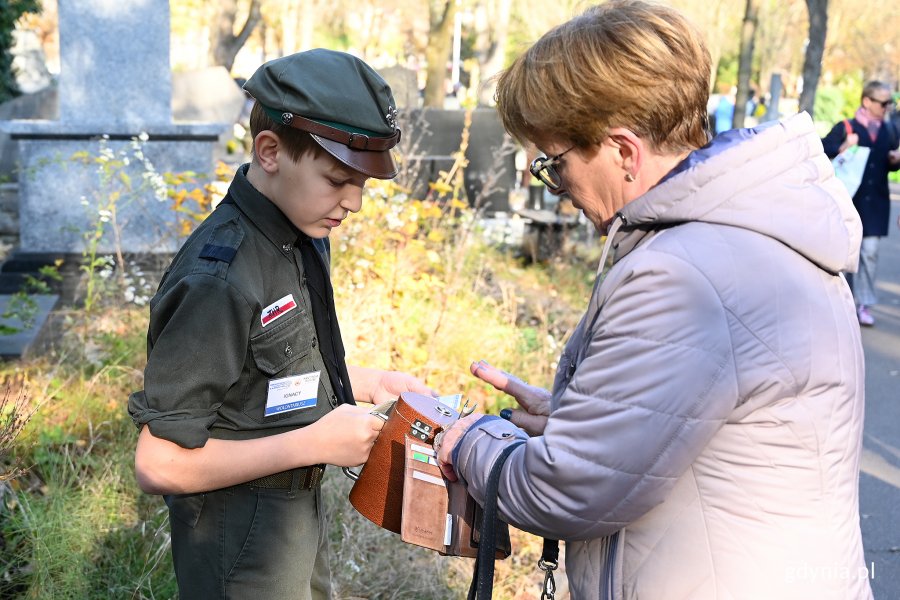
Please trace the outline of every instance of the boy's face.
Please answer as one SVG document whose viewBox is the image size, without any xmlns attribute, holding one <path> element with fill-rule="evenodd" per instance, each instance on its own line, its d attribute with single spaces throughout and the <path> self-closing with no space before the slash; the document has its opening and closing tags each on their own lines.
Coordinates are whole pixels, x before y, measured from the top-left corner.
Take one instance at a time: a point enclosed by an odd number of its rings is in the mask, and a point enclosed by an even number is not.
<svg viewBox="0 0 900 600">
<path fill-rule="evenodd" d="M 362 204 L 362 191 L 368 177 L 350 168 L 324 152 L 317 157 L 312 154 L 305 154 L 295 164 L 286 152 L 278 152 L 278 173 L 273 182 L 274 187 L 270 199 L 300 231 L 312 238 L 324 238 L 352 212 L 358 212 Z"/>
</svg>

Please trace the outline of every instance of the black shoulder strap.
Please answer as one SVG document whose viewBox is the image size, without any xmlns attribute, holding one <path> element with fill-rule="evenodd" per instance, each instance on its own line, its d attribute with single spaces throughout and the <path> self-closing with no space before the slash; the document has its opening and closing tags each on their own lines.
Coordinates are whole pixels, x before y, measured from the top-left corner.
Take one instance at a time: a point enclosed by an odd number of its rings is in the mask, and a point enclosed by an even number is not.
<svg viewBox="0 0 900 600">
<path fill-rule="evenodd" d="M 497 513 L 497 500 L 499 489 L 499 481 L 503 466 L 510 453 L 526 442 L 522 441 L 517 443 L 512 443 L 502 451 L 493 464 L 488 478 L 483 507 L 483 515 L 480 540 L 474 568 L 474 575 L 468 595 L 468 600 L 490 600 L 492 595 L 496 547 Z"/>
</svg>

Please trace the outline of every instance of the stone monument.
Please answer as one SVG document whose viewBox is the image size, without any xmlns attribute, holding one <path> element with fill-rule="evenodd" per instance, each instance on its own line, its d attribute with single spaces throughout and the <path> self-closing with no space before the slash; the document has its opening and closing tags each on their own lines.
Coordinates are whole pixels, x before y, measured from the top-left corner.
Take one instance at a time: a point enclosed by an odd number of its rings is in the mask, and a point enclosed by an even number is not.
<svg viewBox="0 0 900 600">
<path fill-rule="evenodd" d="M 171 104 L 172 84 L 169 58 L 170 0 L 59 0 L 58 8 L 61 68 L 59 78 L 59 120 L 3 121 L 0 125 L 17 142 L 21 166 L 19 177 L 20 254 L 80 254 L 88 243 L 96 243 L 98 253 L 166 253 L 176 250 L 180 241 L 175 233 L 178 216 L 159 186 L 149 185 L 164 173 L 211 173 L 214 144 L 230 124 L 173 122 Z M 103 155 L 120 166 L 103 174 Z M 86 242 L 90 233 L 103 230 L 98 242 Z M 113 184 L 113 197 L 103 184 Z"/>
<path fill-rule="evenodd" d="M 58 86 L 59 119 L 0 121 L 0 126 L 18 146 L 19 245 L 0 272 L 0 329 L 14 333 L 0 335 L 0 358 L 13 357 L 40 351 L 41 329 L 59 299 L 59 294 L 32 295 L 34 313 L 26 322 L 6 313 L 17 292 L 27 292 L 27 276 L 36 274 L 41 267 L 61 258 L 64 281 L 76 278 L 85 262 L 83 255 L 139 255 L 160 258 L 179 247 L 178 215 L 165 193 L 163 174 L 212 174 L 214 146 L 231 123 L 174 123 L 171 104 L 172 82 L 169 54 L 170 0 L 58 0 L 58 12 L 61 65 Z M 68 297 L 76 286 L 63 284 L 58 292 Z"/>
</svg>

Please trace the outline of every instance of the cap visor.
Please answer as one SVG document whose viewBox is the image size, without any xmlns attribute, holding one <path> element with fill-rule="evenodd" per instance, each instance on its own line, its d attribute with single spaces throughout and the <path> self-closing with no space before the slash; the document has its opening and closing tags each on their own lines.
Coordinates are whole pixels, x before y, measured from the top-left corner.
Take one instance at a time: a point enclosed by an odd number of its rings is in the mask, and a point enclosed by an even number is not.
<svg viewBox="0 0 900 600">
<path fill-rule="evenodd" d="M 325 150 L 335 158 L 344 164 L 370 177 L 381 179 L 393 179 L 398 173 L 398 169 L 389 150 L 381 151 L 372 151 L 354 150 L 342 143 L 327 139 L 314 134 L 310 134 L 315 141 Z"/>
</svg>

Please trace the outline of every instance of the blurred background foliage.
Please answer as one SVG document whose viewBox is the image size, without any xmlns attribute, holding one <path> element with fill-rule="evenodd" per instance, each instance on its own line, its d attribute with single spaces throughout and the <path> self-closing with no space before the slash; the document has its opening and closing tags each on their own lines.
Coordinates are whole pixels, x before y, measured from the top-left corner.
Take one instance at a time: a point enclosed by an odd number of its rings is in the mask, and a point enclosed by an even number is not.
<svg viewBox="0 0 900 600">
<path fill-rule="evenodd" d="M 320 46 L 356 53 L 377 68 L 400 66 L 415 72 L 424 106 L 444 106 L 449 96 L 462 97 L 467 93 L 483 104 L 491 104 L 490 78 L 551 27 L 564 21 L 589 5 L 581 0 L 563 0 L 539 6 L 522 0 L 184 0 L 170 3 L 172 64 L 176 71 L 223 65 L 236 77 L 246 78 L 265 60 L 308 48 Z M 827 10 L 827 31 L 817 88 L 849 90 L 841 115 L 856 108 L 862 84 L 869 79 L 881 79 L 896 87 L 900 77 L 900 46 L 896 33 L 900 28 L 900 4 L 887 2 L 873 3 L 862 0 L 831 0 L 826 3 L 801 0 L 670 0 L 666 3 L 685 11 L 704 33 L 713 61 L 711 91 L 726 90 L 738 84 L 737 64 L 741 51 L 741 27 L 751 4 L 756 10 L 755 40 L 749 84 L 759 98 L 766 97 L 774 73 L 782 79 L 785 98 L 797 98 L 803 86 L 803 60 L 809 41 L 809 10 Z M 17 22 L 19 29 L 34 32 L 41 41 L 50 71 L 58 73 L 58 37 L 56 27 L 56 0 L 8 0 L 0 5 L 0 39 Z M 0 78 L 6 67 L 0 61 Z"/>
</svg>

